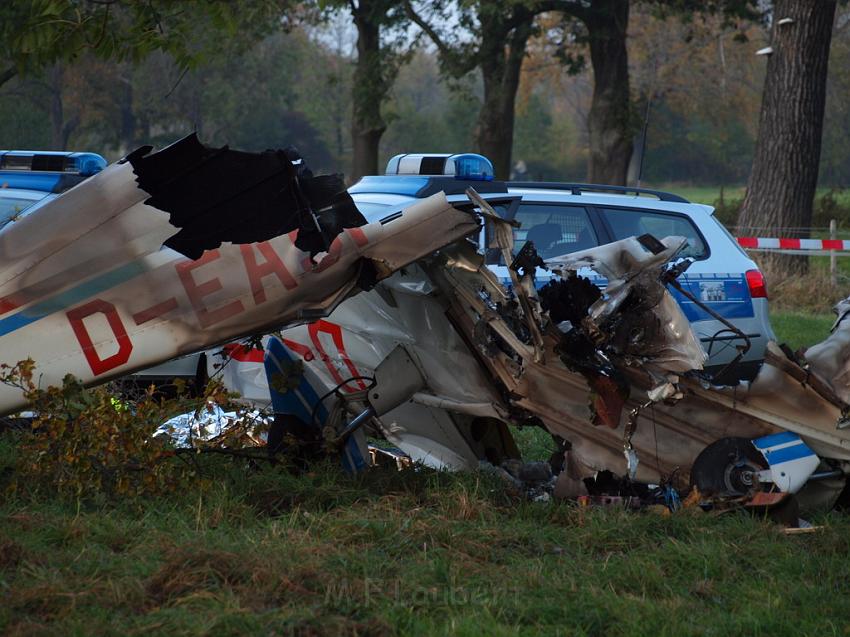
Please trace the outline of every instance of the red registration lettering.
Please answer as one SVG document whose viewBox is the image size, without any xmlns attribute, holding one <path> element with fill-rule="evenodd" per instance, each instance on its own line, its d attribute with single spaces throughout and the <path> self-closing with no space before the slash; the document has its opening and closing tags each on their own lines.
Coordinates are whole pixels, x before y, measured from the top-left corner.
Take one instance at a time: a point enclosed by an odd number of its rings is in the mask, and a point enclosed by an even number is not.
<svg viewBox="0 0 850 637">
<path fill-rule="evenodd" d="M 307 346 L 288 339 L 282 338 L 284 345 L 291 350 L 302 357 L 304 361 L 309 362 L 315 359 L 311 349 Z"/>
<path fill-rule="evenodd" d="M 272 245 L 267 242 L 262 243 L 254 244 L 264 258 L 263 263 L 258 263 L 256 257 L 253 245 L 244 245 L 240 246 L 254 300 L 257 305 L 266 301 L 266 295 L 262 281 L 265 276 L 275 275 L 287 290 L 296 288 L 297 283 L 281 259 L 275 251 Z"/>
<path fill-rule="evenodd" d="M 96 299 L 66 313 L 71 326 L 94 375 L 98 376 L 127 362 L 132 351 L 133 346 L 114 305 L 104 300 Z M 100 312 L 105 316 L 119 346 L 118 352 L 104 359 L 100 358 L 90 335 L 84 323 L 84 318 Z"/>
<path fill-rule="evenodd" d="M 203 298 L 222 289 L 222 285 L 220 279 L 216 277 L 200 283 L 195 281 L 192 272 L 196 269 L 219 258 L 219 250 L 206 251 L 200 259 L 193 261 L 186 261 L 176 264 L 176 269 L 201 326 L 205 328 L 225 320 L 243 311 L 244 307 L 238 299 L 215 309 L 208 309 L 203 302 Z"/>
<path fill-rule="evenodd" d="M 334 380 L 338 383 L 342 384 L 344 380 L 325 351 L 319 337 L 320 331 L 329 334 L 338 352 L 340 358 L 352 376 L 359 378 L 351 382 L 356 383 L 360 390 L 368 389 L 361 379 L 362 375 L 347 354 L 344 345 L 340 325 L 324 320 L 320 320 L 308 325 L 308 333 L 313 344 Z M 342 388 L 349 392 L 354 392 L 358 390 L 347 383 Z"/>
</svg>

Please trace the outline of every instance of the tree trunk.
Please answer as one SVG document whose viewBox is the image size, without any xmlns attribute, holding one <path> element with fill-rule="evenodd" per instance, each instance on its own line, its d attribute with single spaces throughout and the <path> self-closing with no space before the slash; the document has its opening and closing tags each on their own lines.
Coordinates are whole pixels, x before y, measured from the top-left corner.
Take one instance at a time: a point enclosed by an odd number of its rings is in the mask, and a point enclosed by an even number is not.
<svg viewBox="0 0 850 637">
<path fill-rule="evenodd" d="M 119 76 L 119 110 L 120 114 L 119 143 L 122 155 L 133 150 L 137 145 L 137 119 L 134 107 L 134 96 L 133 87 L 131 79 L 132 75 L 132 68 L 125 69 L 126 76 L 123 75 Z"/>
<path fill-rule="evenodd" d="M 63 151 L 68 148 L 70 136 L 79 125 L 80 121 L 79 113 L 68 118 L 65 108 L 64 97 L 64 69 L 58 62 L 47 72 L 44 85 L 48 89 L 49 101 L 49 111 L 51 126 L 51 149 Z"/>
<path fill-rule="evenodd" d="M 370 1 L 362 0 L 352 12 L 358 34 L 357 45 L 358 56 L 353 76 L 352 95 L 353 112 L 352 125 L 353 159 L 352 164 L 351 181 L 356 181 L 364 175 L 378 174 L 378 155 L 380 139 L 386 129 L 386 124 L 381 115 L 381 105 L 388 88 L 384 76 L 380 37 L 380 25 L 376 9 Z"/>
<path fill-rule="evenodd" d="M 56 64 L 48 71 L 46 80 L 49 88 L 50 102 L 49 110 L 51 126 L 51 148 L 54 150 L 65 150 L 67 140 L 64 113 L 64 107 L 62 95 L 62 87 L 63 71 L 60 65 Z"/>
<path fill-rule="evenodd" d="M 478 119 L 476 137 L 478 150 L 493 163 L 496 179 L 510 179 L 515 112 L 515 100 L 519 85 L 521 68 L 535 16 L 531 11 L 521 12 L 519 23 L 509 32 L 500 17 L 496 15 L 489 20 L 482 17 L 482 40 L 481 65 L 484 88 L 484 98 Z"/>
<path fill-rule="evenodd" d="M 785 236 L 794 229 L 807 228 L 811 225 L 813 202 L 818 177 L 830 42 L 836 6 L 836 0 L 775 0 L 773 14 L 772 53 L 768 59 L 754 160 L 739 218 L 739 225 L 765 234 L 759 236 Z M 805 273 L 809 267 L 806 257 L 770 255 L 759 261 L 768 268 L 784 274 Z M 799 236 L 808 237 L 808 230 L 804 230 Z"/>
<path fill-rule="evenodd" d="M 634 127 L 632 123 L 626 38 L 629 15 L 629 0 L 594 0 L 586 12 L 584 21 L 588 30 L 591 60 L 594 76 L 594 86 L 589 117 L 590 156 L 588 168 L 588 182 L 602 184 L 625 185 L 633 147 Z"/>
</svg>

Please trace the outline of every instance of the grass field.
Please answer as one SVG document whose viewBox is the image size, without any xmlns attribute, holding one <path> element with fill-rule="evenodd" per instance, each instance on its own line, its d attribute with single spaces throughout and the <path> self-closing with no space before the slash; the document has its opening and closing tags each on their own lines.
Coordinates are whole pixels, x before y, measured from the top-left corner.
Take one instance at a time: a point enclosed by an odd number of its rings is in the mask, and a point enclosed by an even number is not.
<svg viewBox="0 0 850 637">
<path fill-rule="evenodd" d="M 790 311 L 775 312 L 774 310 L 771 314 L 771 323 L 779 342 L 786 343 L 795 350 L 801 347 L 808 347 L 825 339 L 828 335 L 831 327 L 835 320 L 835 314 L 814 314 Z"/>
<path fill-rule="evenodd" d="M 192 488 L 170 496 L 107 501 L 102 496 L 64 502 L 48 496 L 10 492 L 17 433 L 0 432 L 0 634 L 5 635 L 346 635 L 719 635 L 850 635 L 850 517 L 837 511 L 811 520 L 824 528 L 811 535 L 787 537 L 774 523 L 737 514 L 681 513 L 673 516 L 584 509 L 565 502 L 531 503 L 490 474 L 375 470 L 357 479 L 343 475 L 335 465 L 315 466 L 308 474 L 293 476 L 280 469 L 226 458 L 200 458 L 203 473 L 213 486 Z M 777 286 L 771 318 L 778 339 L 796 349 L 824 339 L 834 319 L 828 308 L 841 293 L 816 279 Z M 527 459 L 546 459 L 553 449 L 551 439 L 541 430 L 528 428 L 513 432 Z M 672 186 L 666 187 L 696 202 L 715 203 L 719 189 Z M 729 188 L 723 194 L 728 200 L 742 197 L 744 188 Z M 812 259 L 813 270 L 824 271 L 826 256 Z M 850 259 L 840 260 L 843 273 L 850 274 Z"/>
<path fill-rule="evenodd" d="M 693 202 L 712 205 L 720 198 L 721 186 L 700 186 L 672 183 L 664 184 L 646 184 L 645 187 L 654 188 L 675 193 Z M 844 206 L 850 206 L 850 190 L 846 189 L 834 190 L 827 188 L 819 188 L 815 197 L 819 197 L 829 192 L 833 193 L 838 203 Z M 728 201 L 743 199 L 746 188 L 744 184 L 727 186 L 723 188 L 724 199 Z"/>
<path fill-rule="evenodd" d="M 395 635 L 843 635 L 850 626 L 850 519 L 834 513 L 815 520 L 825 530 L 808 536 L 787 537 L 772 523 L 737 515 L 715 516 L 698 512 L 670 516 L 581 509 L 566 503 L 530 503 L 513 496 L 494 477 L 478 474 L 453 475 L 411 470 L 402 474 L 377 470 L 366 479 L 352 480 L 328 465 L 298 479 L 272 469 L 216 461 L 206 468 L 219 484 L 208 492 L 98 506 L 9 498 L 0 506 L 0 633 L 7 635 Z"/>
</svg>

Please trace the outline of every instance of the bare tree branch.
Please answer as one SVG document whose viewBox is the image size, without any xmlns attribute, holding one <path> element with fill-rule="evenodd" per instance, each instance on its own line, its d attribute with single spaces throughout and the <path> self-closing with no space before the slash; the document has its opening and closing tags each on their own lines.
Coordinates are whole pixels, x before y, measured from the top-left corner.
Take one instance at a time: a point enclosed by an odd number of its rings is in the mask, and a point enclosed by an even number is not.
<svg viewBox="0 0 850 637">
<path fill-rule="evenodd" d="M 439 52 L 444 59 L 451 62 L 452 64 L 465 73 L 471 71 L 478 65 L 475 56 L 469 56 L 464 64 L 459 63 L 460 58 L 457 52 L 445 42 L 434 28 L 414 10 L 410 0 L 405 0 L 404 5 L 405 11 L 408 16 L 432 41 L 436 45 Z"/>
<path fill-rule="evenodd" d="M 589 16 L 589 11 L 582 3 L 574 0 L 543 0 L 533 4 L 532 7 L 536 14 L 552 11 L 563 12 L 574 16 L 583 21 Z"/>
<path fill-rule="evenodd" d="M 10 80 L 17 75 L 17 71 L 14 67 L 10 67 L 6 69 L 1 71 L 0 72 L 0 86 L 1 86 Z"/>
<path fill-rule="evenodd" d="M 422 29 L 434 43 L 442 54 L 447 55 L 451 55 L 453 50 L 446 44 L 436 31 L 430 24 L 417 14 L 409 0 L 405 0 L 404 5 L 406 13 L 410 19 Z"/>
</svg>

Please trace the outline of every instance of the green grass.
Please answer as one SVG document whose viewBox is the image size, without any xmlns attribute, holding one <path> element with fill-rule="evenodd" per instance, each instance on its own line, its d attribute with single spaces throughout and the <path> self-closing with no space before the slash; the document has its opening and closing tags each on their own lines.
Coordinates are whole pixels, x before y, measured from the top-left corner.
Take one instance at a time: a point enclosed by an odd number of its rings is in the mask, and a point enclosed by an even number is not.
<svg viewBox="0 0 850 637">
<path fill-rule="evenodd" d="M 526 461 L 547 461 L 557 449 L 550 434 L 541 428 L 533 427 L 524 427 L 522 428 L 513 428 L 511 432 Z"/>
<path fill-rule="evenodd" d="M 713 186 L 699 186 L 675 183 L 646 185 L 646 187 L 669 191 L 684 197 L 692 202 L 713 205 L 720 197 L 721 186 L 717 185 Z M 833 192 L 838 203 L 843 206 L 850 206 L 850 190 L 844 189 L 833 191 L 829 188 L 817 188 L 816 197 L 820 197 L 829 192 Z M 727 186 L 723 187 L 723 194 L 726 201 L 743 199 L 746 188 L 745 184 Z"/>
<path fill-rule="evenodd" d="M 346 477 L 330 464 L 296 478 L 276 470 L 220 460 L 203 465 L 218 481 L 211 491 L 96 506 L 8 497 L 0 506 L 0 634 L 325 635 L 786 635 L 843 634 L 850 621 L 850 519 L 834 514 L 816 520 L 825 530 L 808 536 L 786 537 L 771 523 L 738 515 L 716 517 L 698 512 L 671 516 L 582 509 L 566 503 L 531 504 L 507 492 L 504 484 L 488 475 L 374 471 L 358 480 Z M 8 464 L 12 439 L 0 440 Z"/>
<path fill-rule="evenodd" d="M 791 348 L 795 350 L 801 347 L 808 347 L 825 339 L 829 334 L 829 330 L 835 320 L 835 316 L 831 314 L 812 314 L 790 311 L 770 311 L 771 324 L 779 342 L 788 344 Z"/>
<path fill-rule="evenodd" d="M 720 186 L 696 186 L 673 184 L 663 184 L 657 188 L 675 193 L 687 199 L 692 202 L 713 205 L 720 197 Z M 745 192 L 745 186 L 742 185 L 738 186 L 728 186 L 723 189 L 723 195 L 726 200 L 742 199 Z"/>
</svg>

